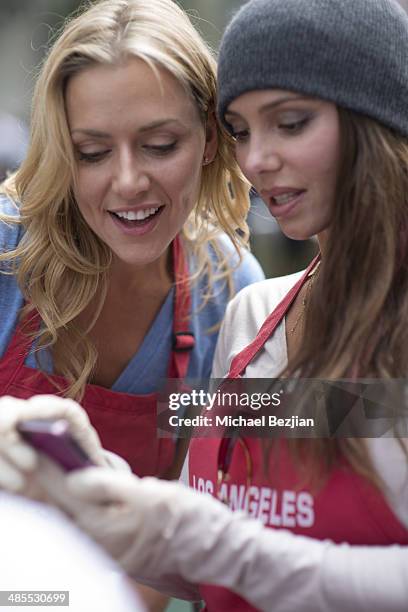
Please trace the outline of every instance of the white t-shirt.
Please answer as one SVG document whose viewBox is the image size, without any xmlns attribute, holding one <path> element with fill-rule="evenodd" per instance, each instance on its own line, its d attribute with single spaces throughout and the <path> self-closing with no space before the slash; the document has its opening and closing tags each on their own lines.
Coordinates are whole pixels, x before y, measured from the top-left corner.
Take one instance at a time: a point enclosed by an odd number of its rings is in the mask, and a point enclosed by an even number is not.
<svg viewBox="0 0 408 612">
<path fill-rule="evenodd" d="M 254 339 L 265 320 L 301 276 L 303 272 L 258 282 L 241 290 L 228 305 L 224 321 L 219 336 L 213 364 L 212 378 L 224 378 L 228 373 L 232 359 L 238 353 Z M 408 468 L 406 456 L 395 438 L 367 438 L 368 449 L 375 468 L 387 487 L 385 495 L 393 511 L 403 524 L 408 528 Z M 244 377 L 253 378 L 273 378 L 278 376 L 287 363 L 287 354 L 285 320 L 282 320 L 272 336 L 265 344 L 263 349 L 247 367 Z"/>
</svg>

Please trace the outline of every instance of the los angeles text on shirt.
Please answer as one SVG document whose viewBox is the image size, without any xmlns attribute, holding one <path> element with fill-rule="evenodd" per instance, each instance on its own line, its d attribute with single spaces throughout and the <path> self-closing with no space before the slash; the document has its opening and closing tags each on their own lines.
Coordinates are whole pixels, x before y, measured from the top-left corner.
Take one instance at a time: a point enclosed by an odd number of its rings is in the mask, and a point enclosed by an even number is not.
<svg viewBox="0 0 408 612">
<path fill-rule="evenodd" d="M 264 486 L 259 487 L 254 485 L 251 486 L 223 483 L 220 489 L 219 497 L 234 511 L 240 510 L 246 512 L 250 517 L 260 520 L 265 526 L 293 528 L 297 526 L 305 528 L 313 527 L 315 518 L 313 497 L 308 491 L 278 490 Z M 213 481 L 192 475 L 192 485 L 196 490 L 213 495 L 216 488 Z"/>
</svg>

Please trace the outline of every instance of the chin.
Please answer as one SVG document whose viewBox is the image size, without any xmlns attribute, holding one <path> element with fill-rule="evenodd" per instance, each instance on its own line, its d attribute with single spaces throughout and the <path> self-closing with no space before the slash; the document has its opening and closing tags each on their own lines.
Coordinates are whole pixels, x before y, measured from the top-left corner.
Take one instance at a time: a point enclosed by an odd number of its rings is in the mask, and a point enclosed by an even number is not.
<svg viewBox="0 0 408 612">
<path fill-rule="evenodd" d="M 295 222 L 294 218 L 290 223 L 288 219 L 286 223 L 279 224 L 281 230 L 286 237 L 293 240 L 300 241 L 304 241 L 312 239 L 318 235 L 328 227 L 328 223 L 309 223 Z"/>
<path fill-rule="evenodd" d="M 285 229 L 281 227 L 281 230 L 286 237 L 292 240 L 299 241 L 304 241 L 313 238 L 314 235 L 315 237 L 315 233 L 311 233 L 303 230 L 291 228 L 292 229 L 285 228 Z"/>
<path fill-rule="evenodd" d="M 155 248 L 142 248 L 123 250 L 118 249 L 112 253 L 116 261 L 124 265 L 138 268 L 148 266 L 160 261 L 162 257 L 164 257 L 168 250 L 168 245 L 165 246 L 161 245 L 155 245 Z"/>
</svg>

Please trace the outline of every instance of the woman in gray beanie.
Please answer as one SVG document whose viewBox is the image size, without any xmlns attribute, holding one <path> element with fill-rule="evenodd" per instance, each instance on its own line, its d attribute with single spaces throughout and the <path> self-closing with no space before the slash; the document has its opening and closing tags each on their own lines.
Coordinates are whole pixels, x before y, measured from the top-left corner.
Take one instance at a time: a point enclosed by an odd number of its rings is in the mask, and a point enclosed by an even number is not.
<svg viewBox="0 0 408 612">
<path fill-rule="evenodd" d="M 240 10 L 226 31 L 220 51 L 219 116 L 236 142 L 236 159 L 288 236 L 298 239 L 318 235 L 321 253 L 303 273 L 258 283 L 244 290 L 230 303 L 218 343 L 213 376 L 235 378 L 294 376 L 323 379 L 406 378 L 408 371 L 408 17 L 393 0 L 252 0 Z M 283 439 L 273 445 L 278 452 L 267 454 L 260 441 L 235 430 L 232 438 L 195 438 L 190 445 L 189 469 L 191 486 L 210 495 L 200 495 L 179 485 L 94 468 L 72 475 L 64 482 L 49 479 L 50 494 L 91 535 L 114 556 L 133 577 L 180 596 L 205 599 L 208 611 L 339 612 L 401 612 L 408 607 L 408 520 L 407 449 L 401 439 Z"/>
</svg>

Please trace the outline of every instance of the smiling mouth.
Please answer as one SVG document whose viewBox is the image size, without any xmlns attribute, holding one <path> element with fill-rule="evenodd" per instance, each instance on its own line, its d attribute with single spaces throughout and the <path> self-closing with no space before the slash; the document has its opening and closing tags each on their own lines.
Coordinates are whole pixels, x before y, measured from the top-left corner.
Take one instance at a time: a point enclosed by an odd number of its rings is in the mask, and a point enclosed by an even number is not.
<svg viewBox="0 0 408 612">
<path fill-rule="evenodd" d="M 146 209 L 146 210 L 119 212 L 107 211 L 115 220 L 117 222 L 121 223 L 125 227 L 140 227 L 146 225 L 161 214 L 165 206 L 159 206 L 161 207 Z"/>
</svg>

